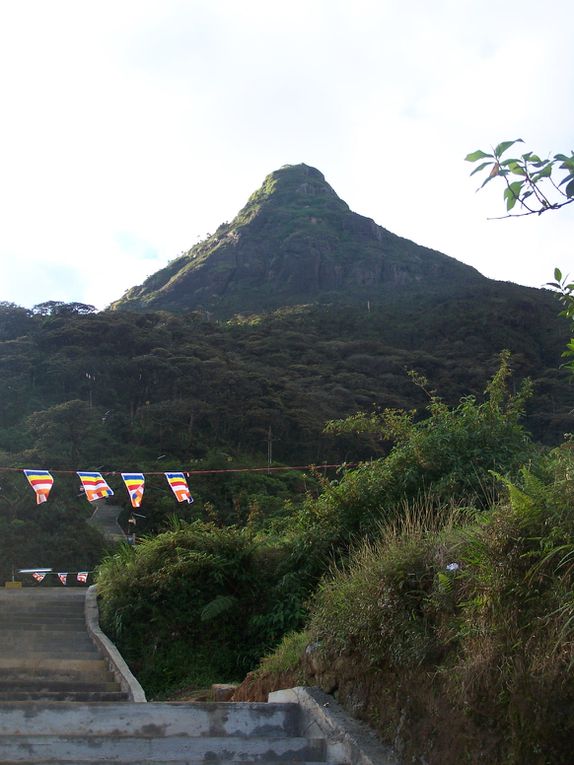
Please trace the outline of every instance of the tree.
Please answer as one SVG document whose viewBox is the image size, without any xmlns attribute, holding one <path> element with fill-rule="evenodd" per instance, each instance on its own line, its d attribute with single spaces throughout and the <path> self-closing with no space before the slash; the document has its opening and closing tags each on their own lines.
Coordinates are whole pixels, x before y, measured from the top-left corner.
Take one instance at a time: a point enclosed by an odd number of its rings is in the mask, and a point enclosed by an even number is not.
<svg viewBox="0 0 574 765">
<path fill-rule="evenodd" d="M 512 217 L 536 214 L 559 209 L 574 202 L 574 151 L 568 156 L 561 153 L 555 155 L 550 159 L 542 159 L 536 154 L 530 151 L 517 157 L 503 159 L 503 155 L 515 144 L 524 142 L 520 139 L 500 142 L 490 153 L 479 150 L 469 153 L 464 159 L 472 163 L 485 159 L 471 174 L 484 173 L 486 177 L 480 188 L 496 178 L 500 178 L 505 182 L 504 198 L 508 215 L 502 217 Z M 512 212 L 518 202 L 523 212 Z"/>
<path fill-rule="evenodd" d="M 495 178 L 502 178 L 506 187 L 503 195 L 506 203 L 507 215 L 501 217 L 516 217 L 542 213 L 560 209 L 574 202 L 574 150 L 568 156 L 562 153 L 556 154 L 550 159 L 542 159 L 536 154 L 530 151 L 518 157 L 502 159 L 503 155 L 515 144 L 524 142 L 521 139 L 500 142 L 490 153 L 479 150 L 469 153 L 464 160 L 474 163 L 480 160 L 485 160 L 472 171 L 471 176 L 480 173 L 485 173 L 486 177 L 479 190 Z M 546 284 L 560 293 L 560 299 L 564 307 L 560 314 L 570 320 L 574 331 L 574 284 L 556 268 L 554 272 L 554 281 Z M 574 373 L 574 336 L 569 342 L 563 356 L 570 359 L 565 365 Z M 511 212 L 518 202 L 523 212 Z"/>
<path fill-rule="evenodd" d="M 96 309 L 93 305 L 76 302 L 67 303 L 60 301 L 54 301 L 52 300 L 37 304 L 32 309 L 33 315 L 48 316 L 57 316 L 86 315 L 96 313 Z"/>
</svg>

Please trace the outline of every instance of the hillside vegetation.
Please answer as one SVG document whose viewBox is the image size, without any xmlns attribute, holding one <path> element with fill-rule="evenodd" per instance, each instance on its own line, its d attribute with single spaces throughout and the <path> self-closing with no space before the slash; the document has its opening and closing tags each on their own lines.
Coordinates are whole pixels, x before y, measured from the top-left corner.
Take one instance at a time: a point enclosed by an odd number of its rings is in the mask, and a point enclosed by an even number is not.
<svg viewBox="0 0 574 765">
<path fill-rule="evenodd" d="M 0 577 L 6 580 L 17 567 L 48 566 L 60 571 L 96 568 L 103 621 L 152 698 L 167 698 L 220 681 L 244 679 L 237 698 L 261 698 L 268 689 L 300 682 L 318 683 L 371 723 L 411 761 L 566 764 L 572 728 L 572 450 L 564 435 L 572 430 L 571 382 L 559 363 L 571 329 L 550 292 L 489 281 L 459 262 L 395 236 L 349 210 L 314 168 L 298 166 L 273 173 L 233 222 L 133 290 L 108 311 L 97 313 L 90 306 L 49 302 L 29 310 L 0 303 L 0 527 L 3 541 Z M 109 550 L 86 521 L 92 509 L 78 491 L 78 469 L 104 471 L 127 522 L 129 502 L 119 471 L 145 472 L 146 486 L 136 546 Z M 28 467 L 51 469 L 57 479 L 48 504 L 37 507 L 20 469 Z M 194 504 L 177 505 L 162 474 L 169 469 L 188 472 Z M 241 466 L 265 472 L 230 472 Z"/>
</svg>

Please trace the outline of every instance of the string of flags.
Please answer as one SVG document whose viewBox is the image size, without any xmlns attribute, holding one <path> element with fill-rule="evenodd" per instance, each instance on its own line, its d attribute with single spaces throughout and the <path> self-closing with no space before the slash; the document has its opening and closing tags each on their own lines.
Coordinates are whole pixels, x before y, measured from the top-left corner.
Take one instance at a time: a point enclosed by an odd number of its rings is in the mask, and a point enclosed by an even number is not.
<svg viewBox="0 0 574 765">
<path fill-rule="evenodd" d="M 87 571 L 77 572 L 58 572 L 32 571 L 32 577 L 36 582 L 40 583 L 49 575 L 53 573 L 57 576 L 62 585 L 67 585 L 69 581 L 69 577 L 72 577 L 75 573 L 75 580 L 80 583 L 84 584 L 87 583 L 88 577 L 91 572 Z"/>
<path fill-rule="evenodd" d="M 76 471 L 81 483 L 86 499 L 90 502 L 112 496 L 115 494 L 100 472 Z M 24 469 L 23 471 L 30 485 L 35 492 L 37 505 L 46 502 L 54 483 L 54 479 L 50 472 L 45 470 Z M 132 507 L 139 508 L 143 498 L 145 482 L 145 476 L 141 473 L 121 473 Z M 178 502 L 191 504 L 194 500 L 191 494 L 186 478 L 182 472 L 166 472 L 164 475 Z"/>
</svg>

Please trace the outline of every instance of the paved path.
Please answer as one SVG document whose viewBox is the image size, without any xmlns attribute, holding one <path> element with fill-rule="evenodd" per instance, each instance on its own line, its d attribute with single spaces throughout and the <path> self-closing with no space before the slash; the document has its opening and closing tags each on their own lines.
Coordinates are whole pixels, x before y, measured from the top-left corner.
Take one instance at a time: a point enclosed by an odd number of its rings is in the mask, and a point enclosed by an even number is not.
<svg viewBox="0 0 574 765">
<path fill-rule="evenodd" d="M 92 515 L 88 521 L 89 524 L 97 528 L 104 536 L 108 541 L 115 542 L 127 541 L 127 538 L 118 522 L 119 515 L 123 508 L 119 506 L 108 504 L 104 500 L 97 503 Z"/>
</svg>

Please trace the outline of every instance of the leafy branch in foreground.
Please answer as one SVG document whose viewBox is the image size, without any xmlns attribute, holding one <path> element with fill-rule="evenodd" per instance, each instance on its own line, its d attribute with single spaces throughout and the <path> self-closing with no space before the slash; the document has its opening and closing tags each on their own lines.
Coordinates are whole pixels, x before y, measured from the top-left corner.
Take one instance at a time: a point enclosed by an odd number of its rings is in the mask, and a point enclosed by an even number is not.
<svg viewBox="0 0 574 765">
<path fill-rule="evenodd" d="M 483 160 L 470 174 L 486 173 L 486 177 L 479 188 L 481 189 L 494 178 L 502 178 L 505 183 L 504 198 L 508 215 L 501 217 L 515 217 L 536 214 L 559 209 L 574 202 L 574 151 L 568 155 L 560 153 L 547 160 L 530 151 L 517 157 L 503 158 L 504 154 L 515 144 L 524 142 L 521 139 L 500 142 L 490 153 L 479 150 L 469 153 L 464 160 L 472 163 Z M 517 204 L 522 208 L 522 212 L 511 212 Z"/>
</svg>

